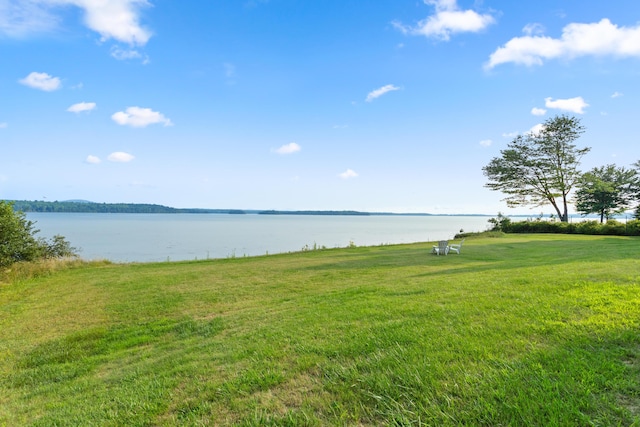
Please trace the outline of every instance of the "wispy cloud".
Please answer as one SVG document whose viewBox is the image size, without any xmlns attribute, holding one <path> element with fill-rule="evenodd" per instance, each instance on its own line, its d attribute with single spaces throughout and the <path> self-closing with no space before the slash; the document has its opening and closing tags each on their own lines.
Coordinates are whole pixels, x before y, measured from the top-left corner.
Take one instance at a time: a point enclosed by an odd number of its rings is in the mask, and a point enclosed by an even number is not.
<svg viewBox="0 0 640 427">
<path fill-rule="evenodd" d="M 382 87 L 374 90 L 369 93 L 366 98 L 366 102 L 370 102 L 379 97 L 389 92 L 399 90 L 400 88 L 391 84 Z"/>
<path fill-rule="evenodd" d="M 525 26 L 522 31 L 525 34 L 530 36 L 535 35 L 539 35 L 544 34 L 545 30 L 544 26 L 542 24 L 536 23 L 530 23 L 526 25 Z"/>
<path fill-rule="evenodd" d="M 424 0 L 425 4 L 431 5 L 435 7 L 435 14 L 423 20 L 418 22 L 416 26 L 408 26 L 398 22 L 393 22 L 393 25 L 405 34 L 420 35 L 431 37 L 441 40 L 448 41 L 452 34 L 468 32 L 480 32 L 496 21 L 490 14 L 481 14 L 469 9 L 467 10 L 461 10 L 458 6 L 456 0 Z"/>
<path fill-rule="evenodd" d="M 236 83 L 235 79 L 236 75 L 236 67 L 235 65 L 231 63 L 225 62 L 223 65 L 224 73 L 226 81 L 226 84 L 230 85 L 234 85 Z"/>
<path fill-rule="evenodd" d="M 358 177 L 358 173 L 357 173 L 351 169 L 347 169 L 347 170 L 339 174 L 338 176 L 343 179 L 349 179 L 353 178 Z"/>
<path fill-rule="evenodd" d="M 54 91 L 58 89 L 62 86 L 61 81 L 58 77 L 54 77 L 46 73 L 32 72 L 24 78 L 19 80 L 19 83 L 29 87 L 45 91 Z"/>
<path fill-rule="evenodd" d="M 478 143 L 483 147 L 488 147 L 492 145 L 493 143 L 494 142 L 490 139 L 484 139 L 486 140 L 482 140 Z"/>
<path fill-rule="evenodd" d="M 112 152 L 107 158 L 108 161 L 115 162 L 124 163 L 131 162 L 135 157 L 132 155 L 128 153 L 124 152 Z"/>
<path fill-rule="evenodd" d="M 99 157 L 92 155 L 88 155 L 86 159 L 85 160 L 86 163 L 93 164 L 97 164 L 101 163 L 101 159 Z"/>
<path fill-rule="evenodd" d="M 272 150 L 274 152 L 278 154 L 284 155 L 293 153 L 298 152 L 301 150 L 301 146 L 294 142 L 290 142 L 292 143 L 286 144 L 276 149 Z"/>
<path fill-rule="evenodd" d="M 531 114 L 537 116 L 542 116 L 546 114 L 547 112 L 547 110 L 546 109 L 534 107 L 531 111 Z"/>
<path fill-rule="evenodd" d="M 8 123 L 4 122 L 0 122 L 0 129 L 3 129 L 8 127 Z"/>
<path fill-rule="evenodd" d="M 126 125 L 134 127 L 145 127 L 152 124 L 163 124 L 163 126 L 172 126 L 173 124 L 170 119 L 166 118 L 163 114 L 153 111 L 149 108 L 133 107 L 129 107 L 123 112 L 117 112 L 112 115 L 112 120 L 121 125 Z"/>
<path fill-rule="evenodd" d="M 141 54 L 138 50 L 130 48 L 123 49 L 122 47 L 115 45 L 110 49 L 110 53 L 113 58 L 123 61 L 134 59 L 141 59 L 143 64 L 148 64 L 150 61 L 149 56 Z"/>
<path fill-rule="evenodd" d="M 0 0 L 0 35 L 17 38 L 23 38 L 33 34 L 39 34 L 59 31 L 62 24 L 62 6 L 75 6 L 83 11 L 83 22 L 86 27 L 99 34 L 101 43 L 111 40 L 131 46 L 144 46 L 152 35 L 151 31 L 143 27 L 140 22 L 141 10 L 146 7 L 150 7 L 151 3 L 145 0 Z M 118 59 L 129 59 L 142 57 L 147 63 L 148 59 L 135 50 L 116 47 L 111 50 L 111 55 Z"/>
<path fill-rule="evenodd" d="M 87 112 L 95 109 L 96 107 L 96 103 L 90 102 L 91 103 L 81 102 L 71 105 L 67 110 L 68 112 L 79 113 L 83 112 Z"/>
<path fill-rule="evenodd" d="M 559 110 L 572 112 L 578 114 L 583 114 L 585 108 L 589 106 L 582 97 L 575 97 L 568 99 L 560 99 L 554 100 L 551 98 L 545 98 L 545 107 L 553 109 L 559 109 Z"/>
<path fill-rule="evenodd" d="M 562 58 L 563 59 L 572 59 L 577 57 L 588 56 L 640 57 L 640 24 L 633 27 L 619 27 L 606 18 L 596 23 L 585 24 L 581 23 L 571 23 L 563 28 L 562 35 L 559 39 L 546 36 L 529 34 L 511 39 L 504 45 L 492 53 L 485 67 L 490 70 L 500 64 L 513 63 L 528 66 L 541 65 L 547 60 Z"/>
<path fill-rule="evenodd" d="M 49 12 L 48 7 L 40 2 L 30 1 L 0 0 L 0 34 L 14 38 L 23 38 L 33 34 L 49 32 L 58 27 L 59 23 L 59 18 Z"/>
<path fill-rule="evenodd" d="M 226 78 L 230 78 L 234 77 L 236 70 L 236 68 L 234 64 L 228 63 L 224 63 L 223 65 L 225 73 Z"/>
<path fill-rule="evenodd" d="M 622 97 L 623 95 L 623 93 L 621 93 L 617 91 L 615 92 L 611 95 L 611 98 L 615 98 Z"/>
</svg>

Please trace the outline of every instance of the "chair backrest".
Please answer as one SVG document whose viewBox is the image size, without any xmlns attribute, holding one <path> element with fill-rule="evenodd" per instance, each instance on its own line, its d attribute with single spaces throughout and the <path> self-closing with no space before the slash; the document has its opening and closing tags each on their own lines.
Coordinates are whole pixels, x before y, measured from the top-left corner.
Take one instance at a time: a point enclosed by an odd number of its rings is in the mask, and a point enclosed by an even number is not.
<svg viewBox="0 0 640 427">
<path fill-rule="evenodd" d="M 448 241 L 446 240 L 442 240 L 438 242 L 438 254 L 441 255 L 447 255 L 448 249 Z"/>
</svg>

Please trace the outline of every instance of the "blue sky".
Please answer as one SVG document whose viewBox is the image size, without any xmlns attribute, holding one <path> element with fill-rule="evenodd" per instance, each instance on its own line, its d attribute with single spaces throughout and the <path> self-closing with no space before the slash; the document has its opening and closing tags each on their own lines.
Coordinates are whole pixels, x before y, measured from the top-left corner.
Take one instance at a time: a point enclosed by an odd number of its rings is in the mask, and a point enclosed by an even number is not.
<svg viewBox="0 0 640 427">
<path fill-rule="evenodd" d="M 451 213 L 551 213 L 550 208 L 507 208 L 500 194 L 486 189 L 482 168 L 516 136 L 561 113 L 578 116 L 587 130 L 577 145 L 593 147 L 582 163 L 582 170 L 611 163 L 626 167 L 640 158 L 636 127 L 640 111 L 640 1 L 540 0 L 535 2 L 450 0 L 226 0 L 204 1 L 146 0 L 0 0 L 0 199 L 56 200 L 83 199 L 99 202 L 155 203 L 178 207 L 264 209 L 303 209 Z"/>
</svg>

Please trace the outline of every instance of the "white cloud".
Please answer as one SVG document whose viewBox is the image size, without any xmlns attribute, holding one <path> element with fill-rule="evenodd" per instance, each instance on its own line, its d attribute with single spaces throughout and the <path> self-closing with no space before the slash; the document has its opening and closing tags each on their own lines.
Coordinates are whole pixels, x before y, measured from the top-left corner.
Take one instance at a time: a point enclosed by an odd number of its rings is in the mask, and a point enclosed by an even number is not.
<svg viewBox="0 0 640 427">
<path fill-rule="evenodd" d="M 544 129 L 544 125 L 542 124 L 538 124 L 534 126 L 526 133 L 528 133 L 533 135 L 537 135 Z"/>
<path fill-rule="evenodd" d="M 86 163 L 93 164 L 97 164 L 101 163 L 101 159 L 99 157 L 92 155 L 88 155 L 86 159 L 85 160 Z"/>
<path fill-rule="evenodd" d="M 82 102 L 74 104 L 67 109 L 68 112 L 78 113 L 86 111 L 90 111 L 96 108 L 96 103 L 91 102 L 91 103 Z"/>
<path fill-rule="evenodd" d="M 141 46 L 145 45 L 151 36 L 151 32 L 141 26 L 139 22 L 140 16 L 140 9 L 151 4 L 146 0 L 52 0 L 53 3 L 74 5 L 84 10 L 84 22 L 87 27 L 100 34 L 102 41 L 113 39 L 131 45 L 136 45 Z"/>
<path fill-rule="evenodd" d="M 358 175 L 356 172 L 351 169 L 347 169 L 346 171 L 339 174 L 338 176 L 343 179 L 348 179 L 357 177 Z"/>
<path fill-rule="evenodd" d="M 366 102 L 370 102 L 379 97 L 391 91 L 399 90 L 400 88 L 395 86 L 391 84 L 382 87 L 374 90 L 369 93 L 366 98 Z"/>
<path fill-rule="evenodd" d="M 8 123 L 4 122 L 0 122 L 0 129 L 3 129 L 8 127 Z"/>
<path fill-rule="evenodd" d="M 61 82 L 58 77 L 54 77 L 46 73 L 31 72 L 28 76 L 20 80 L 19 79 L 19 83 L 37 89 L 45 91 L 53 91 L 59 89 L 61 86 Z"/>
<path fill-rule="evenodd" d="M 102 42 L 111 39 L 131 45 L 145 45 L 151 36 L 151 32 L 140 25 L 140 9 L 152 5 L 146 0 L 0 0 L 0 32 L 12 37 L 23 37 L 33 33 L 49 32 L 58 28 L 61 20 L 55 13 L 55 6 L 76 6 L 84 11 L 84 24 L 92 30 L 100 34 Z"/>
<path fill-rule="evenodd" d="M 273 151 L 279 154 L 291 154 L 297 152 L 301 150 L 301 148 L 297 143 L 293 142 L 284 145 L 274 150 Z"/>
<path fill-rule="evenodd" d="M 614 92 L 611 96 L 611 98 L 615 98 L 622 97 L 623 95 L 623 93 L 617 92 L 618 91 Z"/>
<path fill-rule="evenodd" d="M 494 142 L 490 139 L 484 139 L 486 140 L 481 140 L 479 144 L 484 147 L 488 147 L 492 145 L 493 143 Z"/>
<path fill-rule="evenodd" d="M 456 33 L 471 32 L 480 32 L 496 21 L 490 14 L 480 14 L 472 10 L 460 10 L 457 4 L 456 0 L 424 0 L 425 4 L 432 5 L 435 7 L 435 14 L 423 20 L 419 21 L 415 27 L 406 26 L 396 21 L 392 24 L 406 34 L 421 35 L 428 37 L 433 37 L 445 41 L 449 40 L 451 35 Z"/>
<path fill-rule="evenodd" d="M 124 152 L 113 152 L 106 158 L 110 161 L 113 162 L 117 162 L 124 163 L 132 161 L 135 157 L 132 155 L 128 153 Z"/>
<path fill-rule="evenodd" d="M 519 135 L 519 132 L 506 132 L 508 133 L 503 133 L 502 136 L 506 138 L 514 138 Z"/>
<path fill-rule="evenodd" d="M 589 106 L 582 97 L 574 97 L 576 98 L 564 99 L 552 100 L 552 98 L 545 98 L 545 106 L 549 108 L 572 112 L 578 114 L 584 114 L 584 108 Z"/>
<path fill-rule="evenodd" d="M 174 124 L 161 113 L 153 111 L 149 108 L 133 107 L 129 107 L 123 112 L 117 112 L 112 115 L 112 120 L 121 125 L 128 125 L 134 127 L 145 127 L 151 124 L 161 123 L 165 126 L 171 126 Z"/>
<path fill-rule="evenodd" d="M 640 24 L 634 27 L 619 27 L 607 19 L 603 19 L 599 22 L 588 24 L 572 23 L 564 27 L 560 38 L 556 39 L 542 35 L 515 37 L 491 54 L 488 62 L 485 66 L 488 70 L 498 65 L 511 62 L 528 66 L 537 65 L 542 65 L 545 60 L 561 58 L 568 59 L 585 56 L 640 57 Z"/>
<path fill-rule="evenodd" d="M 540 108 L 535 107 L 531 109 L 531 114 L 537 116 L 542 116 L 546 114 L 547 112 L 547 110 Z"/>
</svg>

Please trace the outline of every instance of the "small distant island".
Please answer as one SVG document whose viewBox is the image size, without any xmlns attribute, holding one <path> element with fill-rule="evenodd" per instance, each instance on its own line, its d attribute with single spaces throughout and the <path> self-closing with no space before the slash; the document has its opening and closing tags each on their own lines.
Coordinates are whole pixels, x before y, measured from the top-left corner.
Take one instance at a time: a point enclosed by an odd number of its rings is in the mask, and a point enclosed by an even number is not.
<svg viewBox="0 0 640 427">
<path fill-rule="evenodd" d="M 14 210 L 23 212 L 60 213 L 124 213 L 157 214 L 235 214 L 239 215 L 248 214 L 271 215 L 326 215 L 349 216 L 448 216 L 446 215 L 436 215 L 428 213 L 402 213 L 380 212 L 365 212 L 349 210 L 340 211 L 332 210 L 258 210 L 224 209 L 180 208 L 176 208 L 155 204 L 123 203 L 98 203 L 85 200 L 45 201 L 4 200 L 13 204 Z M 454 216 L 487 216 L 481 214 L 459 215 Z"/>
</svg>

